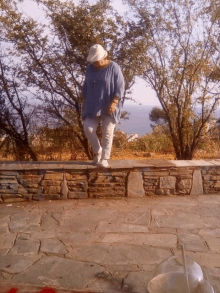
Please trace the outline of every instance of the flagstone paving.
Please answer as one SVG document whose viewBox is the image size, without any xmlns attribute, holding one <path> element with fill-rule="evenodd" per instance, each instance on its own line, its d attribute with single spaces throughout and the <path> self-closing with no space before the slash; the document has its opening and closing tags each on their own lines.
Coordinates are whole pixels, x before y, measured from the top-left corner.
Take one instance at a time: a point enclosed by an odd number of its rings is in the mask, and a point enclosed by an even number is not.
<svg viewBox="0 0 220 293">
<path fill-rule="evenodd" d="M 220 195 L 204 195 L 197 197 L 170 197 L 103 199 L 88 199 L 14 203 L 0 205 L 0 288 L 7 286 L 49 286 L 58 290 L 65 289 L 98 292 L 147 292 L 147 284 L 152 277 L 156 265 L 168 257 L 179 254 L 179 243 L 184 243 L 187 255 L 199 263 L 202 267 L 207 280 L 212 284 L 216 293 L 220 293 Z"/>
</svg>

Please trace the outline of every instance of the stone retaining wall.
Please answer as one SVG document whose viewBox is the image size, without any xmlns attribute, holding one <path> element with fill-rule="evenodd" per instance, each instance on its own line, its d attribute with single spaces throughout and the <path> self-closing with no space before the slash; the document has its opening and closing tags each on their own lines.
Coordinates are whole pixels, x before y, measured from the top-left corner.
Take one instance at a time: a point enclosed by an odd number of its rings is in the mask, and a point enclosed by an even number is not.
<svg viewBox="0 0 220 293">
<path fill-rule="evenodd" d="M 44 200 L 75 199 L 107 197 L 139 197 L 163 195 L 192 195 L 220 193 L 220 160 L 208 161 L 175 161 L 155 160 L 137 161 L 111 161 L 109 169 L 98 168 L 90 163 L 86 162 L 81 162 L 67 163 L 63 162 L 59 163 L 50 162 L 46 163 L 21 163 L 16 162 L 0 163 L 0 202 L 14 202 L 30 200 Z"/>
</svg>

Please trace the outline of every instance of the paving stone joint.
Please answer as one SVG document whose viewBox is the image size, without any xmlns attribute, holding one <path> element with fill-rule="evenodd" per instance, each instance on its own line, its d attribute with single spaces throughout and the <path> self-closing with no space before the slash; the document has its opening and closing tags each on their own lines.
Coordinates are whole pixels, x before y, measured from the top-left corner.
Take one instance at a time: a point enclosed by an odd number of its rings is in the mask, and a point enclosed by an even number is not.
<svg viewBox="0 0 220 293">
<path fill-rule="evenodd" d="M 220 293 L 220 196 L 208 194 L 196 196 L 167 196 L 159 197 L 119 198 L 110 200 L 106 198 L 96 199 L 92 198 L 73 200 L 34 202 L 22 202 L 4 205 L 0 204 L 0 293 L 8 292 L 10 288 L 18 288 L 18 293 L 39 293 L 44 286 L 54 288 L 57 293 L 78 292 L 109 293 L 130 292 L 137 293 L 147 292 L 147 286 L 159 264 L 167 258 L 181 255 L 179 244 L 183 242 L 185 249 L 185 254 L 200 265 L 206 278 L 213 287 L 215 293 Z M 139 180 L 143 178 L 137 170 L 130 170 L 132 174 L 130 178 Z M 169 179 L 167 181 L 167 191 L 174 181 Z M 162 186 L 166 191 L 166 185 Z"/>
</svg>

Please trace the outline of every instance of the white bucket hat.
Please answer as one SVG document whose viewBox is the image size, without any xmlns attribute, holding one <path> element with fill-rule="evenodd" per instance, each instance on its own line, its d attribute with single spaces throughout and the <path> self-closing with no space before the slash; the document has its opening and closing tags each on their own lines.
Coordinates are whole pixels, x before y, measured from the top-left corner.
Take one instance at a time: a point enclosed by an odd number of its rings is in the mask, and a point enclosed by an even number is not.
<svg viewBox="0 0 220 293">
<path fill-rule="evenodd" d="M 106 57 L 107 55 L 107 51 L 105 50 L 104 49 L 101 45 L 97 44 L 96 44 L 92 46 L 91 45 L 89 52 L 89 56 L 88 54 L 87 61 L 89 62 L 93 62 L 98 61 Z"/>
</svg>

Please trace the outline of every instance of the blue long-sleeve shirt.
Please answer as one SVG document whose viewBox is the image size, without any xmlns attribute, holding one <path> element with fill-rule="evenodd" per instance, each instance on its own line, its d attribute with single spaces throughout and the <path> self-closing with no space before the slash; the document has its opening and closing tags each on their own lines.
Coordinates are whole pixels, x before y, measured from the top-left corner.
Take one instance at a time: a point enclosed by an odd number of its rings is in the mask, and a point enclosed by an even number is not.
<svg viewBox="0 0 220 293">
<path fill-rule="evenodd" d="M 122 74 L 121 70 L 117 63 L 111 61 L 107 67 L 98 69 L 91 64 L 88 65 L 86 72 L 85 81 L 82 89 L 82 93 L 84 98 L 84 108 L 83 119 L 95 117 L 104 115 L 108 115 L 108 109 L 115 96 L 119 98 L 119 102 L 116 111 L 111 115 L 114 119 L 117 124 L 120 119 L 122 106 L 124 101 L 124 78 Z"/>
</svg>

